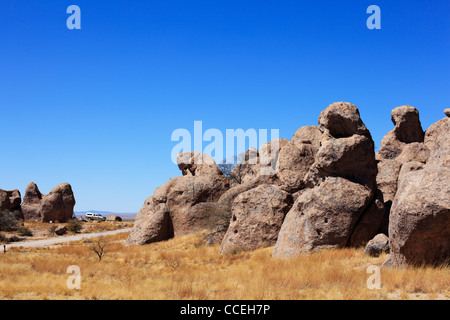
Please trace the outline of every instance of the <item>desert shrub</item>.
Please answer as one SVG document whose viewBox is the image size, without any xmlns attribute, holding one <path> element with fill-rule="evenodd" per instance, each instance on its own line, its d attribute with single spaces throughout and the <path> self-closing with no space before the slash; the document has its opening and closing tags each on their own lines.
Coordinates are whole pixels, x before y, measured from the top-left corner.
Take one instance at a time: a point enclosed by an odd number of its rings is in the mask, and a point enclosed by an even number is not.
<svg viewBox="0 0 450 320">
<path fill-rule="evenodd" d="M 17 234 L 20 236 L 33 236 L 33 235 L 30 229 L 29 229 L 25 227 L 22 226 L 17 229 Z"/>
<path fill-rule="evenodd" d="M 48 230 L 49 234 L 52 236 L 56 235 L 56 231 L 55 233 L 57 226 L 51 226 Z"/>
<path fill-rule="evenodd" d="M 204 236 L 204 241 L 208 244 L 214 244 L 221 241 L 221 239 L 227 230 L 229 226 L 232 214 L 231 209 L 231 202 L 217 204 L 213 209 L 210 214 L 207 224 L 207 230 Z"/>
<path fill-rule="evenodd" d="M 100 262 L 105 252 L 106 254 L 106 247 L 108 247 L 110 243 L 109 242 L 107 239 L 102 237 L 95 241 L 91 241 L 89 240 L 84 242 L 90 245 L 89 246 L 90 250 L 96 254 Z"/>
<path fill-rule="evenodd" d="M 73 219 L 66 225 L 67 229 L 69 232 L 78 233 L 82 230 L 83 227 L 81 222 L 77 219 Z"/>
<path fill-rule="evenodd" d="M 17 230 L 18 226 L 18 222 L 14 214 L 13 213 L 5 212 L 0 212 L 0 231 L 13 231 Z"/>
<path fill-rule="evenodd" d="M 7 242 L 18 242 L 23 240 L 23 238 L 21 238 L 16 235 L 14 235 L 10 236 L 8 239 L 7 237 Z"/>
</svg>

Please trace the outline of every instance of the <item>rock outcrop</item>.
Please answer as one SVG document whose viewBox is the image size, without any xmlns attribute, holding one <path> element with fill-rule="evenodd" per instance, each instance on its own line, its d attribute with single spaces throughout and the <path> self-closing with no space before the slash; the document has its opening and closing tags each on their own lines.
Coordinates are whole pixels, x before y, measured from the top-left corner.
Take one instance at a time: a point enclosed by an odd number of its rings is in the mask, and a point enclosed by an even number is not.
<svg viewBox="0 0 450 320">
<path fill-rule="evenodd" d="M 7 191 L 2 189 L 0 189 L 0 212 L 2 212 L 13 213 L 16 219 L 23 219 L 23 214 L 21 208 L 21 196 L 20 191 L 16 189 L 14 190 Z"/>
<path fill-rule="evenodd" d="M 398 186 L 391 209 L 389 227 L 389 236 L 391 252 L 387 266 L 400 267 L 411 265 L 436 264 L 446 261 L 450 258 L 450 203 L 449 199 L 450 189 L 450 129 L 449 118 L 444 118 L 432 125 L 425 133 L 424 145 L 430 151 L 426 163 L 408 163 L 407 168 L 403 163 L 398 182 Z"/>
<path fill-rule="evenodd" d="M 35 183 L 31 182 L 27 186 L 23 200 L 22 207 L 23 216 L 25 220 L 32 220 L 46 222 L 52 221 L 55 222 L 65 222 L 69 220 L 73 217 L 73 209 L 75 205 L 75 198 L 71 186 L 67 183 L 63 183 L 57 186 L 48 193 L 50 194 L 42 195 Z"/>
<path fill-rule="evenodd" d="M 173 178 L 163 185 L 156 189 L 153 195 L 147 199 L 137 216 L 134 227 L 127 240 L 128 245 L 149 243 L 166 240 L 172 237 L 202 230 L 207 226 L 213 203 L 217 202 L 222 194 L 229 189 L 229 181 L 218 168 L 211 157 L 197 152 L 186 152 L 180 154 L 177 159 L 178 166 L 182 172 L 183 176 Z"/>
<path fill-rule="evenodd" d="M 375 256 L 390 249 L 390 255 L 384 266 L 405 266 L 415 264 L 437 264 L 450 258 L 450 201 L 450 140 L 449 117 L 441 119 L 424 132 L 421 125 L 418 110 L 410 106 L 402 106 L 392 110 L 391 117 L 394 127 L 382 140 L 379 152 L 375 154 L 372 136 L 361 119 L 358 108 L 350 103 L 339 102 L 332 104 L 320 113 L 317 126 L 304 126 L 297 130 L 291 140 L 279 139 L 247 151 L 240 162 L 231 170 L 230 182 L 221 172 L 210 157 L 195 152 L 181 153 L 178 158 L 178 165 L 184 176 L 173 178 L 155 190 L 154 194 L 146 200 L 137 217 L 135 225 L 127 241 L 128 245 L 148 243 L 165 240 L 178 235 L 209 229 L 208 244 L 221 244 L 220 253 L 225 254 L 274 245 L 273 257 L 298 255 L 321 249 L 365 246 L 365 253 Z M 37 188 L 30 187 L 24 198 L 31 204 L 41 197 Z"/>
<path fill-rule="evenodd" d="M 376 155 L 378 165 L 377 186 L 382 194 L 387 217 L 383 223 L 382 232 L 388 235 L 389 215 L 393 200 L 397 191 L 399 177 L 410 170 L 415 170 L 427 161 L 430 153 L 428 148 L 424 143 L 424 132 L 421 125 L 418 110 L 411 106 L 401 106 L 392 110 L 391 115 L 391 119 L 394 125 L 394 129 L 387 133 L 382 139 L 379 151 Z"/>
</svg>

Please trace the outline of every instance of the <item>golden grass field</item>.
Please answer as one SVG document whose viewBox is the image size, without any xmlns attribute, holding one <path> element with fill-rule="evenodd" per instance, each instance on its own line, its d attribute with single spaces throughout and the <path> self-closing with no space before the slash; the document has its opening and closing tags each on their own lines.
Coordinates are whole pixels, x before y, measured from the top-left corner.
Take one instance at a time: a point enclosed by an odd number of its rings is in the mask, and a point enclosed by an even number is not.
<svg viewBox="0 0 450 320">
<path fill-rule="evenodd" d="M 450 270 L 448 266 L 399 269 L 381 269 L 381 289 L 368 289 L 366 283 L 369 275 L 366 270 L 369 265 L 380 265 L 386 259 L 386 255 L 375 258 L 365 256 L 362 249 L 335 249 L 289 259 L 271 258 L 272 247 L 225 256 L 218 254 L 219 246 L 204 246 L 201 234 L 193 234 L 154 244 L 128 247 L 124 245 L 127 233 L 107 237 L 109 244 L 101 262 L 87 244 L 81 241 L 51 248 L 12 249 L 5 254 L 0 253 L 0 299 L 193 299 L 251 299 L 445 299 L 450 299 Z M 68 289 L 66 283 L 71 274 L 65 273 L 69 265 L 78 265 L 81 271 L 81 289 Z"/>
</svg>

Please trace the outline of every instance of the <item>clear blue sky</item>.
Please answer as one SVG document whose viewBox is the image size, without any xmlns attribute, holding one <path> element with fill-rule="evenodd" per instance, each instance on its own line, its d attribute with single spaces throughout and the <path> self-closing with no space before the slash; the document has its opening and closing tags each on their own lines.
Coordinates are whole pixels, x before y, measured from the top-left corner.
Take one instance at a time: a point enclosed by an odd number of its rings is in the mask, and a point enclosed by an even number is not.
<svg viewBox="0 0 450 320">
<path fill-rule="evenodd" d="M 193 130 L 194 120 L 203 120 L 203 128 L 232 129 L 279 129 L 281 138 L 291 138 L 296 129 L 304 125 L 316 124 L 319 113 L 333 101 L 348 101 L 358 106 L 363 120 L 371 132 L 377 146 L 385 133 L 392 129 L 390 110 L 397 106 L 407 104 L 418 107 L 424 129 L 444 116 L 443 109 L 450 106 L 450 0 L 423 1 L 298 1 L 212 1 L 100 1 L 72 0 L 26 1 L 0 0 L 0 119 L 2 142 L 0 162 L 0 188 L 25 190 L 28 181 L 36 182 L 44 194 L 61 182 L 71 182 L 77 202 L 75 210 L 99 209 L 120 212 L 137 212 L 156 187 L 181 173 L 169 158 L 176 143 L 171 141 L 171 133 L 178 128 Z M 66 8 L 73 3 L 81 8 L 81 30 L 68 30 Z M 366 8 L 373 3 L 381 8 L 381 30 L 368 30 Z"/>
</svg>

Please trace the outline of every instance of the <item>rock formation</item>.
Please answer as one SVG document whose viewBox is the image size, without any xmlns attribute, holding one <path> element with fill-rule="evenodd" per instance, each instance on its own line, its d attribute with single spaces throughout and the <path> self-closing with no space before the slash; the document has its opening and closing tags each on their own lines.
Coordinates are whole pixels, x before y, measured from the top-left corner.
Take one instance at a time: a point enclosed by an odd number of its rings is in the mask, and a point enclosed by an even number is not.
<svg viewBox="0 0 450 320">
<path fill-rule="evenodd" d="M 450 190 L 450 130 L 449 117 L 437 121 L 425 132 L 424 145 L 430 152 L 425 164 L 417 161 L 403 164 L 398 181 L 398 185 L 392 205 L 389 226 L 389 236 L 391 251 L 390 259 L 386 262 L 386 266 L 401 267 L 409 265 L 436 264 L 446 261 L 450 256 L 450 202 L 449 198 Z"/>
<path fill-rule="evenodd" d="M 378 189 L 382 192 L 387 212 L 389 212 L 397 189 L 397 184 L 400 173 L 404 163 L 407 167 L 409 162 L 425 163 L 429 155 L 429 150 L 424 144 L 424 133 L 420 122 L 418 110 L 411 106 L 401 106 L 392 110 L 391 115 L 391 119 L 395 127 L 383 137 L 377 157 L 378 165 L 378 170 L 377 181 Z M 384 227 L 387 228 L 387 223 Z"/>
<path fill-rule="evenodd" d="M 153 195 L 147 199 L 136 217 L 135 225 L 127 240 L 128 245 L 149 243 L 168 239 L 172 237 L 198 231 L 206 228 L 213 205 L 229 187 L 229 181 L 218 168 L 211 157 L 197 152 L 184 152 L 177 157 L 178 168 L 182 171 L 183 176 L 173 178 L 163 185 L 156 189 Z"/>
<path fill-rule="evenodd" d="M 424 132 L 421 125 L 418 110 L 410 106 L 403 106 L 393 109 L 390 117 L 395 126 L 382 140 L 379 152 L 375 155 L 373 138 L 361 119 L 358 108 L 350 103 L 340 102 L 332 104 L 320 113 L 317 126 L 304 126 L 297 130 L 291 140 L 277 139 L 263 145 L 258 149 L 252 148 L 245 153 L 241 162 L 232 169 L 229 182 L 209 156 L 194 152 L 181 153 L 177 161 L 183 176 L 174 178 L 155 190 L 154 194 L 146 200 L 137 217 L 135 225 L 127 241 L 128 245 L 148 243 L 165 240 L 178 235 L 209 229 L 208 244 L 220 244 L 220 253 L 224 254 L 274 245 L 273 256 L 293 256 L 327 248 L 354 247 L 366 246 L 366 253 L 375 256 L 390 249 L 390 257 L 384 265 L 403 266 L 417 263 L 435 264 L 450 258 L 450 210 L 449 205 L 450 171 L 449 118 L 441 119 Z M 39 193 L 31 187 L 28 193 L 35 199 Z"/>
<path fill-rule="evenodd" d="M 381 203 L 376 201 L 376 178 L 377 170 L 373 142 L 370 134 L 361 119 L 357 107 L 348 103 L 341 102 L 332 104 L 321 113 L 319 119 L 319 128 L 322 133 L 319 147 L 314 161 L 304 179 L 307 188 L 302 190 L 286 217 L 281 229 L 273 252 L 273 256 L 289 256 L 301 254 L 314 250 L 352 245 L 359 245 L 371 239 L 376 233 L 381 223 L 384 212 Z M 364 226 L 360 225 L 364 221 Z"/>
<path fill-rule="evenodd" d="M 427 161 L 429 154 L 429 150 L 424 144 L 424 133 L 420 122 L 418 110 L 411 106 L 401 106 L 392 110 L 391 115 L 391 119 L 394 125 L 394 129 L 387 133 L 382 139 L 380 149 L 376 156 L 378 164 L 377 185 L 383 196 L 384 203 L 386 210 L 386 217 L 382 223 L 381 232 L 388 234 L 389 219 L 389 215 L 393 200 L 396 194 L 399 177 L 409 170 L 414 170 L 418 168 Z"/>
<path fill-rule="evenodd" d="M 0 190 L 0 212 L 4 212 L 13 213 L 16 219 L 23 219 L 23 214 L 21 208 L 21 195 L 18 189 L 14 190 L 8 191 L 1 189 Z"/>
<path fill-rule="evenodd" d="M 25 220 L 32 220 L 46 222 L 52 221 L 55 222 L 66 222 L 73 217 L 73 210 L 75 203 L 74 195 L 70 184 L 66 183 L 60 184 L 54 188 L 46 195 L 41 194 L 36 184 L 32 182 L 27 185 L 23 199 L 22 208 L 23 215 Z"/>
</svg>

